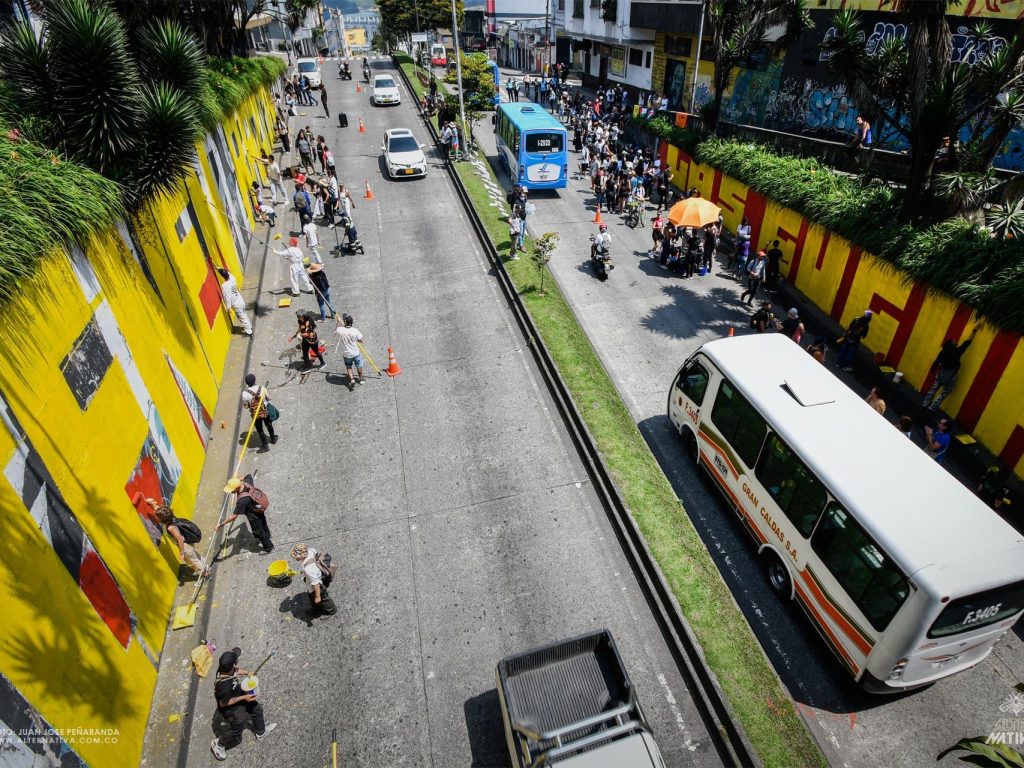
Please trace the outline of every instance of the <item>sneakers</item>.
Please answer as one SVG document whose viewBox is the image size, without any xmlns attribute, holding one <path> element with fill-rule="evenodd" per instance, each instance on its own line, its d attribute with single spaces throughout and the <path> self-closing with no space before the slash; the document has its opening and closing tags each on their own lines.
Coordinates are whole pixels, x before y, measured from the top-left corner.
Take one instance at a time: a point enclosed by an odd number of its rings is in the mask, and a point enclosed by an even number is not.
<svg viewBox="0 0 1024 768">
<path fill-rule="evenodd" d="M 520 258 L 518 254 L 513 254 L 508 260 L 510 261 L 517 260 Z"/>
<path fill-rule="evenodd" d="M 278 437 L 276 434 L 271 436 L 270 440 L 271 444 L 276 444 L 278 441 Z"/>
<path fill-rule="evenodd" d="M 266 725 L 264 732 L 261 734 L 258 733 L 254 735 L 258 741 L 264 738 L 270 733 L 277 728 L 277 723 L 271 723 Z"/>
<path fill-rule="evenodd" d="M 214 738 L 211 743 L 211 752 L 218 761 L 224 761 L 227 757 L 226 749 L 218 743 L 220 739 Z"/>
</svg>

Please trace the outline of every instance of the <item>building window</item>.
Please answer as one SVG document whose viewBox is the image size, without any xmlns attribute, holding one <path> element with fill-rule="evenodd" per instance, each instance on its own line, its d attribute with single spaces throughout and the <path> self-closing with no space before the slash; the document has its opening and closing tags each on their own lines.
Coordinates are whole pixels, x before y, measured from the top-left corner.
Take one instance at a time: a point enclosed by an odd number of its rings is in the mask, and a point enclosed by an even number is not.
<svg viewBox="0 0 1024 768">
<path fill-rule="evenodd" d="M 682 57 L 687 58 L 691 57 L 692 45 L 692 39 L 689 37 L 673 36 L 669 35 L 665 37 L 664 46 L 664 50 L 667 55 Z"/>
<path fill-rule="evenodd" d="M 590 0 L 590 8 L 597 8 L 601 7 L 601 0 Z"/>
<path fill-rule="evenodd" d="M 618 0 L 601 0 L 601 15 L 603 20 L 613 22 L 617 20 L 618 4 Z"/>
<path fill-rule="evenodd" d="M 652 68 L 652 51 L 648 50 L 646 53 L 644 67 L 648 69 Z"/>
<path fill-rule="evenodd" d="M 584 16 L 584 4 L 583 0 L 573 0 L 573 18 L 578 18 L 582 19 Z"/>
<path fill-rule="evenodd" d="M 565 0 L 558 0 L 557 6 L 557 10 L 559 11 L 563 11 L 564 13 L 565 7 Z"/>
<path fill-rule="evenodd" d="M 644 52 L 642 49 L 632 48 L 629 51 L 628 65 L 638 67 L 643 67 Z"/>
</svg>

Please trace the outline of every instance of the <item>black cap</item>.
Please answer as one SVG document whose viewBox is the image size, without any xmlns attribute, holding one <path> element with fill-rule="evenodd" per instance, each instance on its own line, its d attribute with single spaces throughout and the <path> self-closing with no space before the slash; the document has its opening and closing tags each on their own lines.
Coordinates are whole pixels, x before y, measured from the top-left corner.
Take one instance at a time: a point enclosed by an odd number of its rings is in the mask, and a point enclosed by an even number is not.
<svg viewBox="0 0 1024 768">
<path fill-rule="evenodd" d="M 235 647 L 230 650 L 222 653 L 219 659 L 218 671 L 222 673 L 229 673 L 233 671 L 237 663 L 242 651 L 239 647 Z"/>
<path fill-rule="evenodd" d="M 256 378 L 254 374 L 250 373 L 246 375 L 244 380 L 246 385 L 251 386 L 256 384 Z"/>
</svg>

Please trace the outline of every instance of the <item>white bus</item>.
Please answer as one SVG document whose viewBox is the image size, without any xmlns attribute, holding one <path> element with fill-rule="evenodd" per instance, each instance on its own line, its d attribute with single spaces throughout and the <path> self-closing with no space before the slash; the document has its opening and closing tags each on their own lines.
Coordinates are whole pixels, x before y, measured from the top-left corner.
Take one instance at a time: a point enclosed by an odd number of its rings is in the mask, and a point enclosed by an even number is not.
<svg viewBox="0 0 1024 768">
<path fill-rule="evenodd" d="M 721 339 L 704 344 L 680 368 L 669 391 L 668 414 L 698 464 L 708 471 L 757 544 L 769 586 L 783 598 L 796 599 L 840 661 L 866 690 L 879 693 L 918 688 L 982 662 L 1024 611 L 1024 538 L 801 348 L 784 335 L 768 334 Z"/>
</svg>

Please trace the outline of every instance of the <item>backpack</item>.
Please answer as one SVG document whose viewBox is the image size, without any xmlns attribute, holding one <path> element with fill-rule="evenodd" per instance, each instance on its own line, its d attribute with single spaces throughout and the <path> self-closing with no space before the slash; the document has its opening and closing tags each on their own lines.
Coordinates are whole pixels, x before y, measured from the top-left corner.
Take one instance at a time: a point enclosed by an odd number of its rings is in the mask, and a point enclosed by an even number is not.
<svg viewBox="0 0 1024 768">
<path fill-rule="evenodd" d="M 314 561 L 320 570 L 321 574 L 322 584 L 325 588 L 330 586 L 338 566 L 333 565 L 330 553 L 318 553 Z"/>
<path fill-rule="evenodd" d="M 238 498 L 247 497 L 251 499 L 254 505 L 254 511 L 259 514 L 264 514 L 269 507 L 270 502 L 266 493 L 260 489 L 248 484 L 243 484 L 242 489 L 239 489 Z"/>
<path fill-rule="evenodd" d="M 326 151 L 325 153 L 326 165 L 329 167 L 335 167 L 335 160 L 332 151 Z"/>
<path fill-rule="evenodd" d="M 303 191 L 299 191 L 294 194 L 293 199 L 294 206 L 300 214 L 307 210 L 307 200 Z"/>
<path fill-rule="evenodd" d="M 202 533 L 199 527 L 192 521 L 175 517 L 173 523 L 178 529 L 185 543 L 192 545 L 198 543 L 202 538 Z"/>
</svg>

